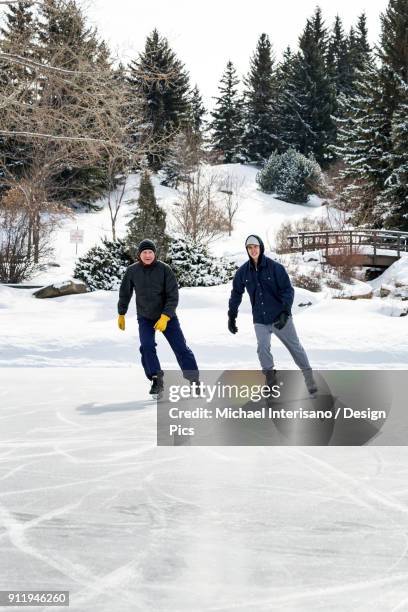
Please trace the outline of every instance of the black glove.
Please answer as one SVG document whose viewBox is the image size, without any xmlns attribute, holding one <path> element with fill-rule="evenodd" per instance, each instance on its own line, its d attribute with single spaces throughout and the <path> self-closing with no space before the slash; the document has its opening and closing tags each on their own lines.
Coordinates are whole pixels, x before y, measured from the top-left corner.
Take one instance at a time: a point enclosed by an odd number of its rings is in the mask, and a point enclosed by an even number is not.
<svg viewBox="0 0 408 612">
<path fill-rule="evenodd" d="M 280 330 L 284 328 L 287 323 L 288 319 L 289 319 L 290 313 L 286 311 L 284 311 L 280 313 L 280 314 L 274 322 L 273 324 L 276 329 Z"/>
<path fill-rule="evenodd" d="M 233 334 L 236 334 L 238 331 L 238 329 L 236 325 L 236 316 L 229 315 L 228 318 L 228 327 L 229 331 Z"/>
</svg>

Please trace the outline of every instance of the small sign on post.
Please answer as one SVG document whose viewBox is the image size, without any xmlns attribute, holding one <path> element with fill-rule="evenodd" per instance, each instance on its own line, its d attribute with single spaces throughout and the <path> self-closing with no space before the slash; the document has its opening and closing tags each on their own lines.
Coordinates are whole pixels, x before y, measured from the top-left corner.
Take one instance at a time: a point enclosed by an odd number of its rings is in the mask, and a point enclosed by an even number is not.
<svg viewBox="0 0 408 612">
<path fill-rule="evenodd" d="M 74 230 L 70 230 L 70 242 L 76 244 L 76 254 L 77 256 L 78 247 L 78 243 L 82 243 L 83 242 L 84 232 L 83 230 L 79 230 L 78 227 Z"/>
</svg>

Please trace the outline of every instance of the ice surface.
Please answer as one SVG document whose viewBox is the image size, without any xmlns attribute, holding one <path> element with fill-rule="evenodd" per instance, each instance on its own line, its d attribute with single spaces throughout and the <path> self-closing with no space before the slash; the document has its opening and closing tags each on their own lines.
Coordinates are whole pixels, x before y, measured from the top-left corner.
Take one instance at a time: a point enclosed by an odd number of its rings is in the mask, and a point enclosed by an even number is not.
<svg viewBox="0 0 408 612">
<path fill-rule="evenodd" d="M 408 448 L 336 448 L 156 447 L 155 405 L 145 398 L 147 387 L 138 367 L 117 369 L 41 368 L 0 369 L 0 589 L 70 589 L 72 612 L 153 611 L 325 611 L 405 610 L 408 599 L 407 529 L 408 525 Z"/>
</svg>

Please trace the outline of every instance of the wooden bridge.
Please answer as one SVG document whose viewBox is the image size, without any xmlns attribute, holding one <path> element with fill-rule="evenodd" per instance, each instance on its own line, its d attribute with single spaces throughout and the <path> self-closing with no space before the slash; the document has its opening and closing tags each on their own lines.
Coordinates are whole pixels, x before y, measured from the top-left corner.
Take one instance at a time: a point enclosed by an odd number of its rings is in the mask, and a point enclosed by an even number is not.
<svg viewBox="0 0 408 612">
<path fill-rule="evenodd" d="M 358 229 L 348 230 L 331 230 L 325 231 L 303 232 L 287 237 L 288 245 L 282 252 L 302 252 L 320 250 L 324 251 L 324 255 L 327 263 L 334 265 L 344 262 L 345 257 L 352 260 L 354 266 L 366 266 L 387 267 L 401 257 L 401 252 L 408 252 L 408 232 L 404 232 L 392 230 L 382 230 Z M 369 246 L 371 252 L 366 251 Z"/>
</svg>

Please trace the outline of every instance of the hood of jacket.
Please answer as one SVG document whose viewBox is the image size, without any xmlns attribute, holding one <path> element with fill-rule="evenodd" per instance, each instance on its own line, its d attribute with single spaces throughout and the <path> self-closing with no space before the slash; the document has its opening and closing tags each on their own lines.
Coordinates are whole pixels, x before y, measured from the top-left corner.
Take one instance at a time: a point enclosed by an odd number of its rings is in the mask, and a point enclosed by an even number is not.
<svg viewBox="0 0 408 612">
<path fill-rule="evenodd" d="M 265 248 L 264 245 L 263 241 L 258 235 L 251 233 L 246 239 L 244 244 L 246 244 L 246 242 L 250 236 L 253 236 L 259 241 L 260 247 L 259 263 L 262 260 L 264 253 Z M 246 252 L 247 250 L 248 257 L 251 263 L 252 263 L 252 260 L 250 256 L 246 247 L 245 245 Z"/>
</svg>

